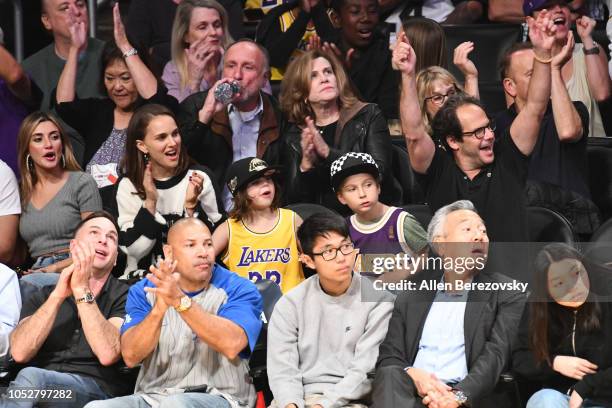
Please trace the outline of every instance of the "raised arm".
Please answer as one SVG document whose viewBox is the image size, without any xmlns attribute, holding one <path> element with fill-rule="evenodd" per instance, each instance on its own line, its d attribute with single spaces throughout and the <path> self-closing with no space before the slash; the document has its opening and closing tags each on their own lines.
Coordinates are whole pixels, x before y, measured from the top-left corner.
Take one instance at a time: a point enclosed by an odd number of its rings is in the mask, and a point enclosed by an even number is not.
<svg viewBox="0 0 612 408">
<path fill-rule="evenodd" d="M 550 77 L 551 50 L 555 39 L 554 36 L 556 29 L 551 18 L 551 13 L 545 10 L 535 19 L 528 17 L 527 22 L 529 26 L 529 35 L 532 43 L 535 56 L 533 67 L 533 73 L 529 85 L 528 96 L 525 106 L 517 116 L 510 127 L 510 134 L 517 148 L 526 156 L 530 155 L 537 141 L 540 128 L 540 124 L 546 110 L 550 97 L 551 82 Z"/>
<path fill-rule="evenodd" d="M 571 57 L 574 46 L 574 42 L 573 31 L 568 32 L 568 39 L 567 43 L 557 55 L 555 55 L 551 63 L 551 96 L 554 121 L 560 142 L 572 142 L 580 140 L 584 134 L 584 129 L 582 120 L 571 100 L 561 74 L 561 69 Z"/>
<path fill-rule="evenodd" d="M 30 100 L 31 96 L 31 83 L 29 78 L 21 66 L 0 42 L 0 78 L 6 82 L 9 89 L 16 97 L 25 102 Z"/>
<path fill-rule="evenodd" d="M 465 93 L 478 99 L 480 98 L 479 94 L 478 79 L 478 71 L 475 65 L 467 56 L 474 50 L 474 43 L 470 41 L 459 44 L 455 49 L 453 62 L 464 75 L 464 89 Z"/>
<path fill-rule="evenodd" d="M 77 303 L 77 309 L 86 339 L 89 345 L 101 364 L 105 366 L 111 365 L 118 361 L 120 357 L 119 329 L 124 320 L 120 317 L 116 316 L 106 320 L 96 303 Z M 70 283 L 75 299 L 83 298 L 87 292 L 92 292 L 89 288 L 89 283 L 95 250 L 91 244 L 73 241 L 70 246 L 71 254 L 74 264 L 74 269 Z"/>
<path fill-rule="evenodd" d="M 599 53 L 585 55 L 586 69 L 586 75 L 590 91 L 597 102 L 601 102 L 609 98 L 611 85 L 610 76 L 607 69 L 607 60 L 605 52 L 602 47 L 594 42 L 592 36 L 592 32 L 596 24 L 594 20 L 586 16 L 583 16 L 576 20 L 577 31 L 583 44 L 585 50 L 593 49 L 595 47 L 599 48 Z"/>
<path fill-rule="evenodd" d="M 235 359 L 239 354 L 249 346 L 249 338 L 246 331 L 248 328 L 242 326 L 226 317 L 212 314 L 206 311 L 197 303 L 193 303 L 189 309 L 180 313 L 181 317 L 199 338 L 213 349 L 231 360 Z M 165 304 L 176 308 L 180 305 L 181 299 L 185 295 L 181 290 L 178 284 L 178 280 L 174 274 L 175 262 L 173 268 L 155 268 L 153 265 L 150 269 L 151 273 L 147 277 L 156 287 L 154 292 Z M 224 308 L 228 306 L 232 301 L 231 296 Z M 151 291 L 151 287 L 144 290 Z M 260 317 L 256 315 L 255 320 Z"/>
<path fill-rule="evenodd" d="M 75 94 L 79 53 L 87 43 L 87 33 L 85 23 L 77 20 L 73 15 L 71 9 L 69 9 L 69 28 L 71 45 L 70 46 L 67 59 L 58 82 L 56 94 L 56 101 L 58 104 L 64 102 L 70 102 L 74 100 L 76 96 Z"/>
<path fill-rule="evenodd" d="M 151 308 L 146 301 L 144 293 L 135 293 L 142 288 L 134 285 L 130 290 L 126 307 L 126 314 L 131 317 L 139 311 L 144 313 L 148 313 L 144 319 L 137 324 L 127 329 L 121 336 L 120 347 L 123 360 L 128 367 L 134 367 L 146 358 L 154 351 L 158 344 L 161 331 L 162 322 L 168 307 L 161 298 L 156 297 L 155 305 Z"/>
<path fill-rule="evenodd" d="M 412 168 L 417 172 L 422 174 L 426 173 L 433 159 L 435 152 L 435 145 L 432 139 L 428 134 L 422 120 L 422 115 L 417 95 L 415 65 L 416 67 L 416 56 L 404 32 L 401 32 L 393 49 L 392 60 L 393 68 L 401 72 L 400 118 L 402 126 L 402 130 L 404 134 Z"/>
<path fill-rule="evenodd" d="M 143 99 L 148 99 L 157 93 L 157 80 L 138 55 L 134 54 L 125 58 L 124 60 L 131 74 L 139 94 Z M 117 46 L 124 55 L 128 52 L 133 49 L 127 38 L 124 25 L 121 20 L 118 3 L 116 3 L 113 8 L 114 38 Z"/>
</svg>

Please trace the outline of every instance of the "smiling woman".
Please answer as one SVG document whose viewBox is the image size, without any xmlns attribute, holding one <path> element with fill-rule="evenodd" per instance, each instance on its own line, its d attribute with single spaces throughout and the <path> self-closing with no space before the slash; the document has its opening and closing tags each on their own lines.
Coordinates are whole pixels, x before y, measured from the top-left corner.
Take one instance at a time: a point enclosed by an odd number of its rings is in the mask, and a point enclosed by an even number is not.
<svg viewBox="0 0 612 408">
<path fill-rule="evenodd" d="M 211 179 L 210 171 L 205 167 L 191 164 L 191 160 L 182 146 L 182 141 L 172 112 L 163 106 L 152 104 L 141 107 L 131 118 L 127 131 L 126 152 L 122 164 L 126 175 L 119 180 L 117 190 L 118 223 L 120 227 L 120 244 L 127 254 L 127 264 L 122 279 L 139 279 L 162 253 L 162 247 L 169 229 L 174 222 L 185 217 L 197 217 L 206 223 L 211 229 L 223 219 L 222 207 L 218 200 L 219 196 Z"/>
<path fill-rule="evenodd" d="M 78 48 L 85 34 L 80 27 L 73 27 L 71 51 L 59 81 L 54 100 L 57 104 L 56 110 L 62 119 L 81 134 L 85 142 L 85 148 L 83 165 L 88 173 L 92 174 L 100 188 L 116 183 L 121 172 L 119 165 L 125 151 L 126 131 L 128 123 L 136 108 L 144 103 L 160 103 L 172 105 L 176 104 L 173 98 L 168 98 L 163 87 L 158 87 L 156 79 L 128 41 L 119 14 L 119 9 L 114 7 L 114 25 L 115 39 L 105 45 L 102 55 L 102 92 L 107 94 L 106 98 L 93 98 L 79 99 L 75 92 L 77 76 Z"/>
</svg>

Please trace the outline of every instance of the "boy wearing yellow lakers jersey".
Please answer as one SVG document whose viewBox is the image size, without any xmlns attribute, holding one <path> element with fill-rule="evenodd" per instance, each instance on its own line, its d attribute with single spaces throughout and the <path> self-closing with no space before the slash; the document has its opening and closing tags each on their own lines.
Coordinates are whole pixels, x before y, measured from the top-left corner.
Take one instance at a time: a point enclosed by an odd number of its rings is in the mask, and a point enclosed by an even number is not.
<svg viewBox="0 0 612 408">
<path fill-rule="evenodd" d="M 274 178 L 278 173 L 278 167 L 269 166 L 265 161 L 254 157 L 249 157 L 233 162 L 228 171 L 228 189 L 233 194 L 234 207 L 225 223 L 217 228 L 212 236 L 216 256 L 220 255 L 227 269 L 253 281 L 267 279 L 275 281 L 285 293 L 305 279 L 298 257 L 296 231 L 302 221 L 298 215 L 290 210 L 279 208 L 280 196 L 279 186 Z"/>
</svg>

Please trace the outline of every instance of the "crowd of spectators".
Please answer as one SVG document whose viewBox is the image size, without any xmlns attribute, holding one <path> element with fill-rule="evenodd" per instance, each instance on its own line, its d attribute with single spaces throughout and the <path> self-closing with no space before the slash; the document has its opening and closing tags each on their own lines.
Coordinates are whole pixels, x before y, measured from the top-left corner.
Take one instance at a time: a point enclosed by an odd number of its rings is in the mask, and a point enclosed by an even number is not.
<svg viewBox="0 0 612 408">
<path fill-rule="evenodd" d="M 532 387 L 528 408 L 612 406 L 612 368 L 612 270 L 565 242 L 531 247 L 527 206 L 546 207 L 567 221 L 577 241 L 587 241 L 606 220 L 589 186 L 588 138 L 605 138 L 612 87 L 612 62 L 608 63 L 608 50 L 594 40 L 596 26 L 603 29 L 612 4 L 602 0 L 296 0 L 131 0 L 124 24 L 119 3 L 112 6 L 112 38 L 106 42 L 90 37 L 88 12 L 85 0 L 40 0 L 40 22 L 53 41 L 18 63 L 0 37 L 0 368 L 11 376 L 0 407 L 56 406 L 42 395 L 23 397 L 22 390 L 60 388 L 75 407 L 253 407 L 264 402 L 273 408 L 382 407 L 492 407 L 500 398 L 496 383 L 509 368 Z M 480 98 L 482 68 L 473 56 L 487 50 L 470 40 L 448 50 L 444 24 L 523 23 L 525 36 L 500 54 L 499 73 L 506 109 L 493 113 Z M 267 338 L 267 394 L 257 393 L 248 363 L 262 338 Z M 408 171 L 419 185 L 432 218 L 425 221 L 407 208 L 405 176 Z M 280 297 L 272 313 L 258 289 L 264 280 L 276 285 Z M 380 272 L 376 260 L 388 261 L 404 253 L 412 262 Z M 259 17 L 254 39 L 244 38 L 246 17 Z M 308 204 L 328 211 L 301 216 L 296 204 Z M 528 255 L 515 248 L 537 248 Z"/>
</svg>

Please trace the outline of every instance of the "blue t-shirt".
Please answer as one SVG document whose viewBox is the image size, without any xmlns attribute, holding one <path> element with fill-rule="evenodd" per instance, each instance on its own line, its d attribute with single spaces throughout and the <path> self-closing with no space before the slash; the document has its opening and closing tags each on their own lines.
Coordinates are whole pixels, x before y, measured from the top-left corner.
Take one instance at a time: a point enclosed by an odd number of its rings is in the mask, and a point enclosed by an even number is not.
<svg viewBox="0 0 612 408">
<path fill-rule="evenodd" d="M 253 283 L 222 267 L 215 264 L 212 273 L 210 285 L 206 290 L 205 297 L 218 289 L 225 294 L 217 307 L 216 315 L 228 319 L 241 327 L 247 336 L 249 348 L 242 351 L 239 357 L 248 358 L 256 343 L 263 323 L 260 318 L 262 311 L 262 300 L 258 290 Z M 121 335 L 129 329 L 143 321 L 153 308 L 152 297 L 145 292 L 144 287 L 156 287 L 153 283 L 145 278 L 130 288 L 127 299 L 125 320 L 121 328 Z M 191 298 L 200 294 L 202 290 L 197 292 L 184 292 Z"/>
</svg>

